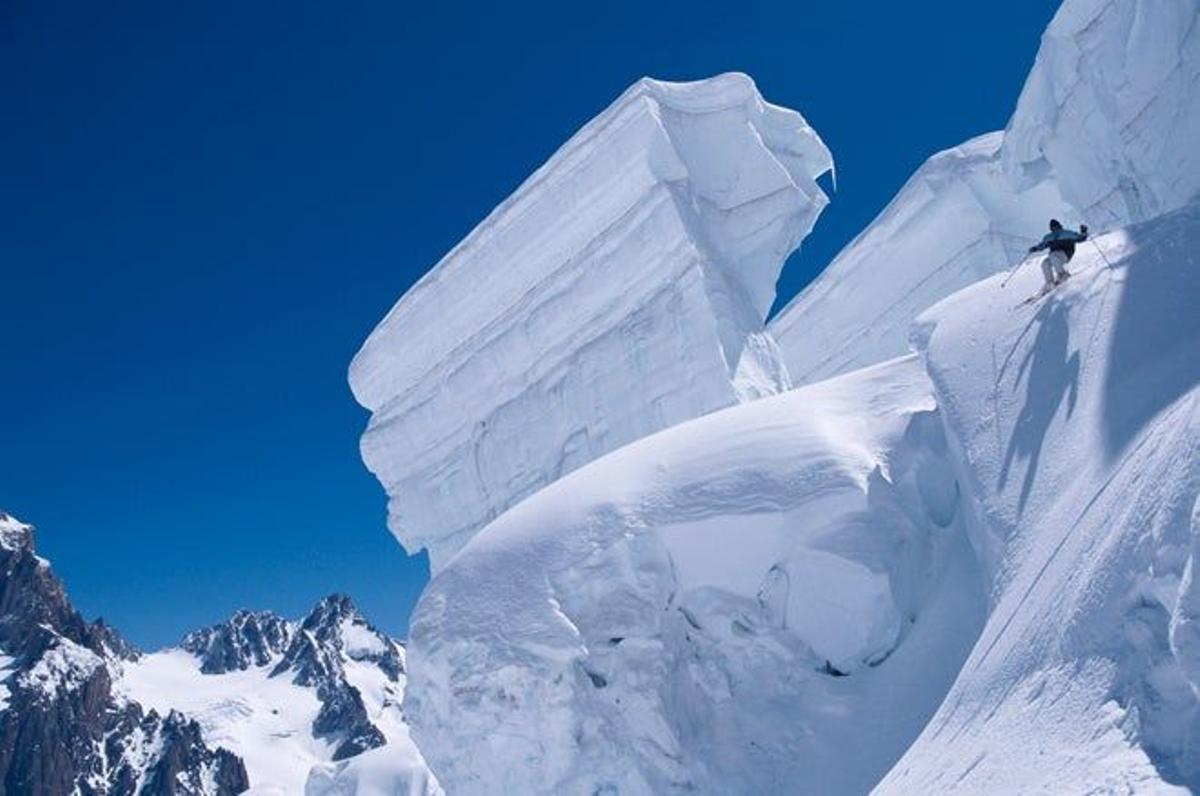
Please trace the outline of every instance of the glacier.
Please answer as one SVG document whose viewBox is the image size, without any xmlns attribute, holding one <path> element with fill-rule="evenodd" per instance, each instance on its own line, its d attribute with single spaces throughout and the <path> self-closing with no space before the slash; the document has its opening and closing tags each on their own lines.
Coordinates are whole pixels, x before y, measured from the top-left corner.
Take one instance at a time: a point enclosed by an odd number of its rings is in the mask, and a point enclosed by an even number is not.
<svg viewBox="0 0 1200 796">
<path fill-rule="evenodd" d="M 777 346 L 764 326 L 782 264 L 809 232 L 828 199 L 814 180 L 833 167 L 829 150 L 800 114 L 766 103 L 746 75 L 730 74 L 687 84 L 642 79 L 578 132 L 399 300 L 368 338 L 350 366 L 350 382 L 356 399 L 373 413 L 361 443 L 363 458 L 389 494 L 389 526 L 410 552 L 427 548 L 435 572 L 479 529 L 518 501 L 591 460 L 657 430 L 732 404 L 780 392 L 791 385 Z"/>
<path fill-rule="evenodd" d="M 1101 237 L 1076 256 L 1073 279 L 1038 305 L 1020 307 L 996 275 L 959 292 L 921 315 L 909 333 L 916 354 L 679 424 L 598 459 L 515 506 L 477 534 L 429 584 L 413 617 L 407 708 L 416 744 L 452 792 L 867 792 L 1173 792 L 1200 787 L 1200 594 L 1194 574 L 1200 535 L 1200 359 L 1195 309 L 1200 303 L 1200 203 L 1178 211 Z M 1018 295 L 1034 292 L 1042 277 L 1030 269 L 1013 280 Z"/>
<path fill-rule="evenodd" d="M 833 165 L 824 144 L 799 116 L 765 104 L 747 77 L 733 74 L 685 85 L 642 80 L 587 126 L 396 305 L 363 346 L 350 371 L 356 398 L 372 411 L 362 455 L 389 493 L 389 524 L 405 546 L 430 550 L 433 575 L 412 617 L 404 709 L 419 753 L 450 793 L 664 793 L 1183 792 L 1200 788 L 1200 411 L 1197 407 L 1200 210 L 1198 0 L 1066 0 L 1050 24 L 1008 126 L 932 156 L 815 282 L 763 329 L 779 267 L 810 230 L 826 201 L 814 179 Z M 1020 305 L 1042 281 L 1035 266 L 1008 273 L 1052 216 L 1102 230 L 1076 252 L 1070 281 L 1036 305 Z M 386 762 L 364 754 L 344 786 L 384 787 Z"/>
<path fill-rule="evenodd" d="M 926 307 L 975 281 L 1021 263 L 1028 245 L 1042 236 L 1048 219 L 1055 216 L 1070 224 L 1089 223 L 1094 230 L 1117 228 L 1177 209 L 1200 193 L 1200 40 L 1198 0 L 1066 0 L 1045 32 L 1034 64 L 1005 131 L 982 136 L 933 156 L 916 172 L 878 217 L 834 258 L 818 278 L 788 304 L 768 325 L 783 351 L 791 378 L 803 384 L 904 354 L 909 325 Z"/>
<path fill-rule="evenodd" d="M 428 585 L 412 618 L 406 710 L 418 746 L 449 791 L 459 793 L 778 792 L 784 783 L 805 783 L 810 792 L 864 792 L 888 770 L 932 715 L 982 627 L 986 598 L 969 548 L 959 483 L 923 369 L 912 356 L 867 371 L 707 415 L 640 440 L 579 469 L 515 506 L 476 535 Z"/>
</svg>

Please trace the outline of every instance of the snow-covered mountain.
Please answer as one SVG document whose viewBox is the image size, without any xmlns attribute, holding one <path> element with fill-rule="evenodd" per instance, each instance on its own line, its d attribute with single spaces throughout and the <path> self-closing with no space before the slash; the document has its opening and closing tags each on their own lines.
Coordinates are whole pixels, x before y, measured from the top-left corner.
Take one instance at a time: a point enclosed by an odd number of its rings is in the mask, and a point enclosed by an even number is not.
<svg viewBox="0 0 1200 796">
<path fill-rule="evenodd" d="M 790 375 L 798 383 L 808 383 L 905 353 L 909 325 L 926 307 L 983 277 L 1012 268 L 1045 230 L 1048 218 L 1089 223 L 1094 230 L 1113 229 L 1181 207 L 1200 193 L 1200 34 L 1198 0 L 1067 0 L 1051 22 L 1006 131 L 982 136 L 934 156 L 916 172 L 882 213 L 833 260 L 820 276 L 782 310 L 769 326 L 784 352 Z"/>
<path fill-rule="evenodd" d="M 0 512 L 0 792 L 10 794 L 210 794 L 235 794 L 247 788 L 247 772 L 239 757 L 206 741 L 197 723 L 167 706 L 159 711 L 123 697 L 114 683 L 138 654 L 103 622 L 86 623 L 72 606 L 48 562 L 35 554 L 33 528 Z"/>
<path fill-rule="evenodd" d="M 401 705 L 405 684 L 405 648 L 369 624 L 346 596 L 334 595 L 321 600 L 305 619 L 291 622 L 269 612 L 240 611 L 223 623 L 189 634 L 179 647 L 146 655 L 124 666 L 119 687 L 128 697 L 146 705 L 179 710 L 198 722 L 206 741 L 229 749 L 244 759 L 253 794 L 335 794 L 353 791 L 365 767 L 378 779 L 386 776 L 387 793 L 427 794 L 441 792 L 411 742 Z M 370 749 L 381 754 L 367 758 Z"/>
<path fill-rule="evenodd" d="M 404 648 L 368 623 L 345 595 L 323 598 L 306 618 L 292 622 L 268 612 L 240 611 L 225 622 L 187 635 L 180 647 L 144 655 L 102 622 L 86 623 L 72 606 L 48 562 L 35 554 L 32 528 L 0 512 L 0 794 L 98 794 L 156 796 L 160 794 L 309 794 L 380 793 L 435 794 L 441 791 L 411 741 L 401 705 L 406 680 Z"/>
<path fill-rule="evenodd" d="M 799 114 L 765 103 L 748 76 L 730 74 L 692 84 L 639 81 L 573 137 L 406 294 L 372 333 L 350 367 L 354 396 L 374 414 L 362 441 L 363 458 L 389 492 L 389 525 L 408 550 L 428 549 L 434 572 L 483 525 L 526 496 L 604 453 L 669 425 L 745 400 L 779 392 L 791 386 L 775 343 L 763 328 L 783 261 L 798 247 L 828 200 L 814 180 L 833 166 L 828 150 Z"/>
</svg>

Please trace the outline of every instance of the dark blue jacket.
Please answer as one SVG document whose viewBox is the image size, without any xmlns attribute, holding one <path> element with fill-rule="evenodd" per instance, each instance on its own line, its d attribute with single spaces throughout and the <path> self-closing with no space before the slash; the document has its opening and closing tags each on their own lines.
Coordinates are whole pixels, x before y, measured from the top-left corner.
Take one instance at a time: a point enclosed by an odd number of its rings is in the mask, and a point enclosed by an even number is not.
<svg viewBox="0 0 1200 796">
<path fill-rule="evenodd" d="M 1030 248 L 1030 253 L 1046 249 L 1063 252 L 1069 261 L 1073 256 L 1076 243 L 1087 240 L 1086 226 L 1083 232 L 1077 232 L 1065 228 L 1052 231 L 1043 237 L 1040 243 Z"/>
</svg>

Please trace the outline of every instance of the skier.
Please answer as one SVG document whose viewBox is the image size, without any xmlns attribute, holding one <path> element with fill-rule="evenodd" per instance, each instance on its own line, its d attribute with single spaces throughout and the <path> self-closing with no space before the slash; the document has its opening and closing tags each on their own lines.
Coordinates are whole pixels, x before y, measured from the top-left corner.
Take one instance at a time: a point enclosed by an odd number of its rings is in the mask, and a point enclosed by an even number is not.
<svg viewBox="0 0 1200 796">
<path fill-rule="evenodd" d="M 1081 225 L 1079 233 L 1065 228 L 1057 219 L 1051 219 L 1049 223 L 1050 231 L 1039 243 L 1029 249 L 1030 253 L 1048 249 L 1048 253 L 1041 263 L 1042 272 L 1045 278 L 1045 283 L 1039 295 L 1044 295 L 1071 275 L 1064 266 L 1073 256 L 1076 243 L 1087 240 L 1088 230 L 1087 225 Z"/>
</svg>

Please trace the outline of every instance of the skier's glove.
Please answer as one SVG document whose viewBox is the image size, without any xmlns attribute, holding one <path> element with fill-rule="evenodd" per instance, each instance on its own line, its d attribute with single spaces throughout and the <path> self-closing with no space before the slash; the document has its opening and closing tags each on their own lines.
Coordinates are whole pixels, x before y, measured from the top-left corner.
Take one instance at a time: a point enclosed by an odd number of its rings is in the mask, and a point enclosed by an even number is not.
<svg viewBox="0 0 1200 796">
<path fill-rule="evenodd" d="M 1086 236 L 1088 233 L 1088 228 L 1086 224 L 1081 224 L 1080 229 L 1081 233 Z"/>
</svg>

